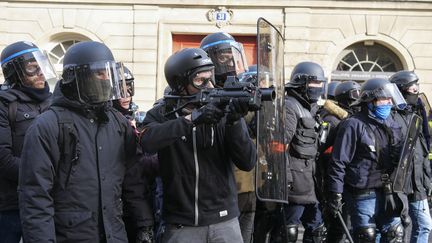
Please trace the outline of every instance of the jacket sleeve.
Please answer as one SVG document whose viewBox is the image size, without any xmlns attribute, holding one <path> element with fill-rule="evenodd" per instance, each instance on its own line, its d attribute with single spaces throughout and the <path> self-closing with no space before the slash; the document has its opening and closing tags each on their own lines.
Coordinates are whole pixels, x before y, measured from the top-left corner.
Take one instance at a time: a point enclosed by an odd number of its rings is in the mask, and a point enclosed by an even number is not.
<svg viewBox="0 0 432 243">
<path fill-rule="evenodd" d="M 142 147 L 144 152 L 153 153 L 157 152 L 160 149 L 166 147 L 170 145 L 182 137 L 190 133 L 192 129 L 192 123 L 188 121 L 183 117 L 179 117 L 175 119 L 171 120 L 167 120 L 160 117 L 161 116 L 156 108 L 152 108 L 146 115 L 144 122 L 145 126 L 143 131 L 141 135 L 140 143 Z"/>
<path fill-rule="evenodd" d="M 225 143 L 228 150 L 230 154 L 232 160 L 238 169 L 245 171 L 249 171 L 253 169 L 256 163 L 256 148 L 253 142 L 248 133 L 247 126 L 243 118 L 236 123 L 232 125 L 225 125 Z"/>
<path fill-rule="evenodd" d="M 18 190 L 21 221 L 24 241 L 27 243 L 38 242 L 56 242 L 54 216 L 54 204 L 51 192 L 53 188 L 55 175 L 55 165 L 59 159 L 59 150 L 57 142 L 58 138 L 58 128 L 55 116 L 49 117 L 43 114 L 42 116 L 38 117 L 30 127 L 25 138 L 24 143 L 21 163 L 20 167 L 19 186 Z"/>
<path fill-rule="evenodd" d="M 13 151 L 12 149 L 13 145 L 12 140 L 12 134 L 8 114 L 8 109 L 4 104 L 0 102 L 0 176 L 16 182 L 18 181 L 18 175 L 20 160 L 20 158 L 13 155 Z"/>
<path fill-rule="evenodd" d="M 328 173 L 329 187 L 329 192 L 341 193 L 343 192 L 345 172 L 346 167 L 352 160 L 356 151 L 357 139 L 361 139 L 357 135 L 355 127 L 349 124 L 350 119 L 342 121 L 342 122 L 338 130 L 335 142 L 333 146 L 332 158 L 329 163 Z"/>
<path fill-rule="evenodd" d="M 126 173 L 123 184 L 123 192 L 122 196 L 124 204 L 124 216 L 130 219 L 125 222 L 133 222 L 132 228 L 140 228 L 146 226 L 152 226 L 154 223 L 152 206 L 151 200 L 151 196 L 150 177 L 145 177 L 145 165 L 140 162 L 136 163 L 126 171 Z"/>
</svg>

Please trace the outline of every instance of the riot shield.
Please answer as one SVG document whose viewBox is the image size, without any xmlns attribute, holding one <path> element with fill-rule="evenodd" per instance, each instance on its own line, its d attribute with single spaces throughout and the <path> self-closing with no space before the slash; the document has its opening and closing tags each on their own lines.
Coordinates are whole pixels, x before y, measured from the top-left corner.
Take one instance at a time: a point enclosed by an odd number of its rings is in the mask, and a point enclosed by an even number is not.
<svg viewBox="0 0 432 243">
<path fill-rule="evenodd" d="M 422 122 L 422 118 L 416 114 L 412 114 L 410 121 L 407 128 L 407 132 L 406 132 L 402 149 L 401 149 L 397 167 L 395 169 L 391 176 L 392 176 L 391 180 L 393 183 L 393 192 L 404 192 L 405 183 L 408 178 L 409 181 L 411 177 L 410 173 L 410 169 L 413 165 L 409 163 L 413 163 L 413 158 L 415 151 L 416 147 L 416 143 L 418 139 Z"/>
<path fill-rule="evenodd" d="M 419 97 L 424 108 L 426 114 L 428 130 L 429 136 L 432 137 L 432 120 L 431 115 L 432 117 L 431 111 L 432 113 L 432 108 L 425 93 L 420 93 Z M 432 151 L 430 147 L 429 150 L 429 160 L 432 160 Z M 424 125 L 426 125 L 425 123 Z"/>
<path fill-rule="evenodd" d="M 256 178 L 256 193 L 258 198 L 263 201 L 281 202 L 288 203 L 286 173 L 287 175 L 287 162 L 285 156 L 284 131 L 284 40 L 280 32 L 271 24 L 263 18 L 259 18 L 257 22 L 257 57 L 258 61 L 257 68 L 258 83 L 261 88 L 266 88 L 273 87 L 277 97 L 271 102 L 263 102 L 261 109 L 257 113 L 258 120 L 257 139 L 257 155 Z"/>
<path fill-rule="evenodd" d="M 420 93 L 419 96 L 420 99 L 424 108 L 426 113 L 426 117 L 428 117 L 428 119 L 431 115 L 431 110 L 432 108 L 425 93 Z"/>
</svg>

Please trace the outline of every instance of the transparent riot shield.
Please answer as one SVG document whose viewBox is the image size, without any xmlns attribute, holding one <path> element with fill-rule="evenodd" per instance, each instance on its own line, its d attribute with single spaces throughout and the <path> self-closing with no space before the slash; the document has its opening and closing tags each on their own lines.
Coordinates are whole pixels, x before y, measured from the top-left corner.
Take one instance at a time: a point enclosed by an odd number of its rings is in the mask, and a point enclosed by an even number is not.
<svg viewBox="0 0 432 243">
<path fill-rule="evenodd" d="M 262 107 L 257 113 L 258 118 L 257 141 L 256 191 L 257 196 L 260 200 L 287 203 L 287 183 L 286 179 L 287 163 L 285 156 L 284 131 L 284 40 L 280 32 L 271 24 L 263 18 L 259 18 L 257 22 L 257 52 L 258 62 L 257 67 L 258 71 L 258 83 L 261 88 L 274 88 L 276 93 L 276 97 L 273 101 L 263 102 Z"/>
<path fill-rule="evenodd" d="M 414 113 L 411 117 L 407 129 L 402 148 L 401 148 L 399 160 L 397 162 L 398 164 L 394 170 L 391 176 L 391 180 L 393 184 L 393 192 L 399 192 L 404 193 L 405 191 L 406 180 L 410 179 L 411 173 L 411 169 L 413 165 L 413 158 L 415 151 L 416 147 L 416 143 L 419 138 L 420 131 L 422 123 L 422 118 Z"/>
</svg>

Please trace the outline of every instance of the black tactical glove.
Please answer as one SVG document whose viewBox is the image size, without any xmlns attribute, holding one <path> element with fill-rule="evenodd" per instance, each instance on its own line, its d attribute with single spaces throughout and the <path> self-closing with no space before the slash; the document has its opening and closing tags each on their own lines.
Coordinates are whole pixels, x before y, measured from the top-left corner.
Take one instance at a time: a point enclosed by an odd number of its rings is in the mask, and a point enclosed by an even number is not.
<svg viewBox="0 0 432 243">
<path fill-rule="evenodd" d="M 336 217 L 338 213 L 342 212 L 342 194 L 340 193 L 332 193 L 334 192 L 330 193 L 329 197 L 327 201 L 327 205 L 326 205 L 328 212 L 331 216 Z"/>
<path fill-rule="evenodd" d="M 216 106 L 216 105 L 212 103 L 208 103 L 207 105 L 201 107 L 201 108 L 193 110 L 191 116 L 191 120 L 195 125 L 204 124 L 214 124 L 219 122 L 220 120 L 224 115 L 223 111 L 217 107 Z"/>
<path fill-rule="evenodd" d="M 227 124 L 233 125 L 231 124 L 233 124 L 248 113 L 249 108 L 248 101 L 244 100 L 235 99 L 231 99 L 229 105 L 229 112 L 227 115 Z"/>
<path fill-rule="evenodd" d="M 147 226 L 139 229 L 138 230 L 136 238 L 136 243 L 154 243 L 153 231 L 153 227 L 151 226 Z"/>
<path fill-rule="evenodd" d="M 391 216 L 392 216 L 398 213 L 397 210 L 398 209 L 397 198 L 394 197 L 394 194 L 392 190 L 392 183 L 389 181 L 383 181 L 383 191 L 385 196 L 384 207 L 384 211 L 386 215 Z"/>
</svg>

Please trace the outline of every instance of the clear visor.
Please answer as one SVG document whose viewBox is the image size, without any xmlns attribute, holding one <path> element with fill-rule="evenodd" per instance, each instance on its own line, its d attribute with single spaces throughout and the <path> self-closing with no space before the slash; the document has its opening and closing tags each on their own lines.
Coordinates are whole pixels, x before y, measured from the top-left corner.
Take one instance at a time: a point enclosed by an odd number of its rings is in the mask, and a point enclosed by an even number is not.
<svg viewBox="0 0 432 243">
<path fill-rule="evenodd" d="M 117 73 L 120 74 L 118 78 L 119 82 L 119 88 L 120 96 L 123 98 L 128 97 L 132 97 L 134 94 L 134 81 L 131 77 L 130 73 L 126 72 L 125 69 L 124 64 L 121 62 L 117 62 Z M 129 81 L 128 79 L 129 77 Z"/>
<path fill-rule="evenodd" d="M 403 96 L 400 92 L 396 84 L 392 83 L 387 83 L 389 84 L 386 84 L 382 87 L 374 90 L 373 93 L 373 97 L 377 98 L 391 98 L 393 105 L 398 109 L 404 109 L 406 106 L 406 102 Z"/>
<path fill-rule="evenodd" d="M 196 72 L 189 76 L 190 82 L 195 88 L 200 89 L 208 88 L 209 87 L 209 83 L 212 83 L 213 85 L 215 78 L 214 73 L 214 69 L 212 66 L 212 68 L 204 70 L 200 70 Z"/>
<path fill-rule="evenodd" d="M 348 97 L 353 100 L 358 100 L 360 97 L 360 90 L 356 89 L 355 89 L 348 91 Z"/>
<path fill-rule="evenodd" d="M 42 51 L 38 50 L 23 55 L 18 58 L 19 68 L 22 70 L 19 72 L 28 77 L 43 75 L 45 81 L 57 80 L 57 76 L 55 71 L 52 65 L 46 55 Z"/>
<path fill-rule="evenodd" d="M 307 88 L 323 88 L 325 85 L 325 81 L 323 81 L 315 79 L 310 79 L 312 80 L 307 81 Z"/>
<path fill-rule="evenodd" d="M 418 83 L 414 83 L 412 84 L 405 89 L 406 92 L 412 94 L 418 94 L 419 92 L 419 85 Z"/>
<path fill-rule="evenodd" d="M 119 73 L 123 73 L 123 77 L 119 77 L 119 80 L 125 80 L 125 81 L 120 83 L 120 88 L 123 96 L 124 94 L 126 97 L 130 97 L 134 96 L 134 78 L 130 72 L 126 71 L 126 69 L 123 63 L 121 62 L 117 62 L 118 69 Z"/>
<path fill-rule="evenodd" d="M 127 87 L 124 78 L 123 65 L 118 65 L 113 61 L 108 61 L 106 62 L 98 62 L 80 66 L 75 68 L 75 74 L 79 99 L 86 103 L 95 104 L 127 97 Z"/>
<path fill-rule="evenodd" d="M 215 66 L 215 75 L 222 75 L 228 73 L 235 73 L 236 76 L 241 73 L 248 71 L 246 58 L 242 44 L 237 42 L 230 42 L 229 47 L 221 49 L 214 49 L 211 51 L 209 51 L 209 56 L 212 60 Z"/>
</svg>

